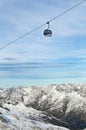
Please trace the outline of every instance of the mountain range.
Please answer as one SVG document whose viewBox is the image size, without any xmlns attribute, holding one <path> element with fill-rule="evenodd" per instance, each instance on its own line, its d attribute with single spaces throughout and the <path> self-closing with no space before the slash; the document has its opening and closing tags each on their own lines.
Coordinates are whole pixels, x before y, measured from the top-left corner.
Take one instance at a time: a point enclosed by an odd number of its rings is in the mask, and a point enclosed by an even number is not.
<svg viewBox="0 0 86 130">
<path fill-rule="evenodd" d="M 64 84 L 56 85 L 58 84 L 53 84 L 48 86 L 42 87 L 37 87 L 33 86 L 27 87 L 7 88 L 0 88 L 0 130 L 85 130 L 86 126 L 86 84 Z"/>
</svg>

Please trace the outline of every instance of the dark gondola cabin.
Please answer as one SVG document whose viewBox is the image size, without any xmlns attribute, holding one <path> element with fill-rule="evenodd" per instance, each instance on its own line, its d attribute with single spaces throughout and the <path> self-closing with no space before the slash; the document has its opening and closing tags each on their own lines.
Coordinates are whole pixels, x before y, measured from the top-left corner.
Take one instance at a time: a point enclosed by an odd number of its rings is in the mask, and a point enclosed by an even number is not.
<svg viewBox="0 0 86 130">
<path fill-rule="evenodd" d="M 47 37 L 51 37 L 52 35 L 52 31 L 48 29 L 46 29 L 45 31 L 44 29 L 43 35 Z"/>
<path fill-rule="evenodd" d="M 47 29 L 44 30 L 43 35 L 46 37 L 51 37 L 52 36 L 52 32 L 49 28 L 50 28 L 49 22 L 45 23 L 49 26 L 48 27 Z"/>
</svg>

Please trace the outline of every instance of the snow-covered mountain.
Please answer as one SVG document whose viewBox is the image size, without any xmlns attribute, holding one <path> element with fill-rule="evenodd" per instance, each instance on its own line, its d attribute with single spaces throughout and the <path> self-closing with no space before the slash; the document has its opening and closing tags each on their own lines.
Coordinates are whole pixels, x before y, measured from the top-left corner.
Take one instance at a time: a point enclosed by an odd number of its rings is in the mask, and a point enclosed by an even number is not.
<svg viewBox="0 0 86 130">
<path fill-rule="evenodd" d="M 82 130 L 86 128 L 86 85 L 84 84 L 78 84 L 80 85 L 74 84 L 64 84 L 58 85 L 54 84 L 46 87 L 34 87 L 36 86 L 28 87 L 23 87 L 4 89 L 0 89 L 0 130 Z"/>
</svg>

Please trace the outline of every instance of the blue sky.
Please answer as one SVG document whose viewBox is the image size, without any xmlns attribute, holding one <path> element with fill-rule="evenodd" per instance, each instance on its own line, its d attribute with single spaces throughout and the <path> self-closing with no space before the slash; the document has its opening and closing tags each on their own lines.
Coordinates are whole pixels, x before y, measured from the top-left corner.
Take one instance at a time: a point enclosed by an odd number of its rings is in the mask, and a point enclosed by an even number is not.
<svg viewBox="0 0 86 130">
<path fill-rule="evenodd" d="M 53 35 L 51 38 L 47 38 L 43 36 L 43 30 L 47 28 L 47 25 L 46 25 L 38 30 L 29 35 L 6 48 L 2 50 L 0 50 L 0 85 L 1 87 L 5 87 L 23 85 L 29 86 L 30 85 L 37 85 L 41 86 L 53 83 L 71 83 L 69 82 L 76 83 L 85 82 L 86 76 L 86 20 L 86 14 L 85 16 L 86 8 L 86 3 L 83 3 L 83 4 L 69 12 L 65 15 L 54 21 L 50 23 L 51 30 L 53 31 Z M 46 22 L 55 16 L 61 13 L 79 2 L 81 1 L 79 0 L 65 0 L 67 1 L 61 0 L 25 0 L 0 0 L 0 47 L 1 47 L 20 36 Z"/>
</svg>

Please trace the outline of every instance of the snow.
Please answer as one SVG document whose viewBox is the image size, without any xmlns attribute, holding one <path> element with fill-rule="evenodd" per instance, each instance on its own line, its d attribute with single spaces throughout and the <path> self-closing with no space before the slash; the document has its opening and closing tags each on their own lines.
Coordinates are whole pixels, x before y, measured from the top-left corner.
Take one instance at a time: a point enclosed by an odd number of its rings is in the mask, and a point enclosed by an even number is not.
<svg viewBox="0 0 86 130">
<path fill-rule="evenodd" d="M 26 130 L 24 129 L 33 130 L 39 130 L 37 129 L 41 130 L 39 129 L 43 130 L 47 130 L 48 128 L 54 130 L 67 130 L 67 129 L 62 127 L 51 125 L 53 124 L 46 123 L 41 120 L 41 121 L 37 119 L 38 117 L 42 115 L 43 116 L 42 112 L 40 111 L 38 111 L 32 108 L 31 107 L 27 108 L 22 104 L 24 103 L 21 103 L 15 106 L 11 104 L 10 105 L 6 104 L 4 104 L 4 107 L 6 107 L 10 109 L 10 112 L 5 111 L 1 110 L 3 111 L 2 117 L 5 118 L 8 123 L 9 128 L 13 126 L 13 127 L 16 126 L 17 130 L 21 130 L 19 129 L 24 130 L 22 129 Z M 4 128 L 4 125 L 3 126 Z"/>
<path fill-rule="evenodd" d="M 67 84 L 57 85 L 53 84 L 55 85 L 51 85 L 41 88 L 33 86 L 31 87 L 25 87 L 4 89 L 0 89 L 0 117 L 4 120 L 0 120 L 0 130 L 5 130 L 5 127 L 9 129 L 10 130 L 35 130 L 50 130 L 68 130 L 72 128 L 70 127 L 74 127 L 76 130 L 80 129 L 81 130 L 85 128 L 86 128 L 86 85 L 84 84 Z M 8 122 L 6 123 L 2 121 L 4 121 Z M 79 124 L 78 126 L 76 125 Z M 82 123 L 83 121 L 83 125 Z"/>
</svg>

